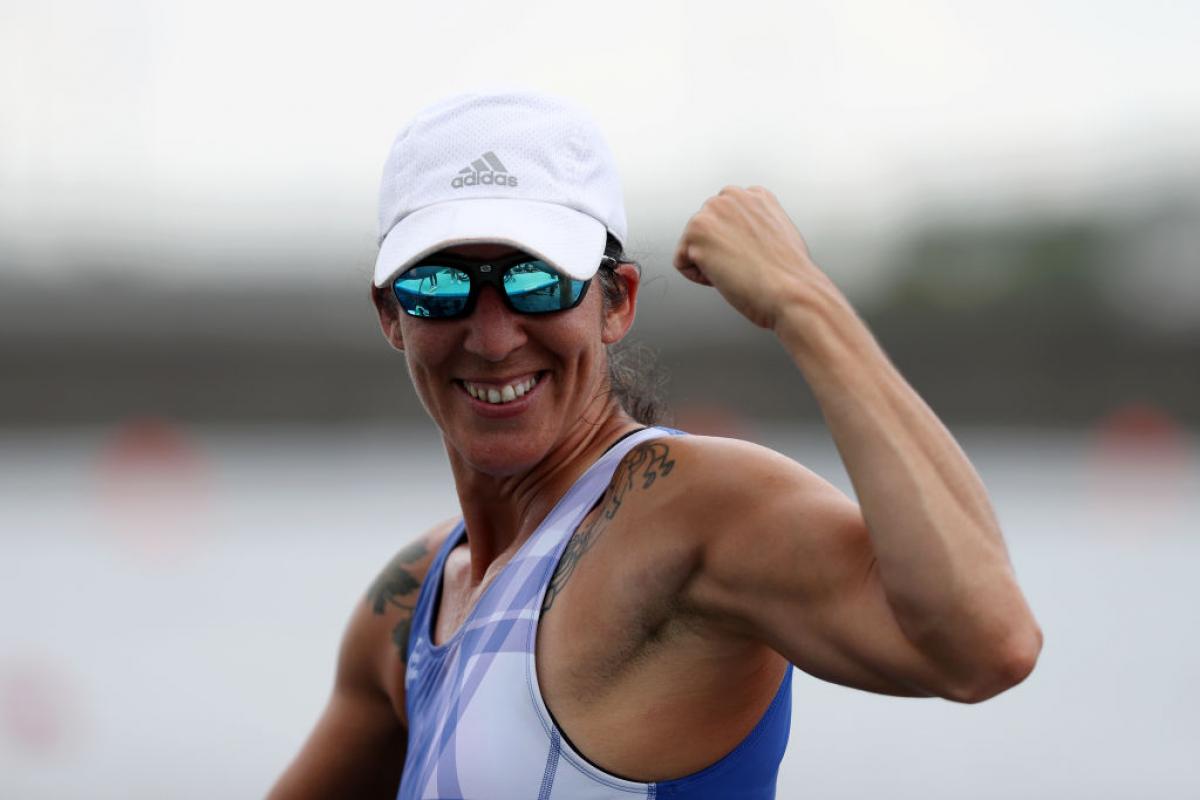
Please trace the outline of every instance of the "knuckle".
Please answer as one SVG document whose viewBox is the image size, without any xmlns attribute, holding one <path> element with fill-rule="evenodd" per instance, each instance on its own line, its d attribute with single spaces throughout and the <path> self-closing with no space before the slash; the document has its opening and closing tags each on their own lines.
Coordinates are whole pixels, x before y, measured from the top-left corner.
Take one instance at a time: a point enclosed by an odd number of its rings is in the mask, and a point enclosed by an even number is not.
<svg viewBox="0 0 1200 800">
<path fill-rule="evenodd" d="M 701 218 L 707 223 L 720 216 L 727 210 L 730 203 L 733 202 L 729 196 L 714 196 L 705 202 L 697 216 Z"/>
</svg>

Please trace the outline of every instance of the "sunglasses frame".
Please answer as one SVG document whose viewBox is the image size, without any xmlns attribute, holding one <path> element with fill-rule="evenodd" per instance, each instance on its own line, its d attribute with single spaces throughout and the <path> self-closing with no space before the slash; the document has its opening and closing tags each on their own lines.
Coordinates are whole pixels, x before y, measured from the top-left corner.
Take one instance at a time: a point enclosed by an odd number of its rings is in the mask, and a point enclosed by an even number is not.
<svg viewBox="0 0 1200 800">
<path fill-rule="evenodd" d="M 511 268 L 533 260 L 551 266 L 543 259 L 527 253 L 515 253 L 504 257 L 488 259 L 473 259 L 451 254 L 433 254 L 416 261 L 391 281 L 392 292 L 400 304 L 400 310 L 407 315 L 418 319 L 434 321 L 462 319 L 472 314 L 483 285 L 494 285 L 510 312 L 527 316 L 541 316 L 570 310 L 578 306 L 586 295 L 592 279 L 584 280 L 579 296 L 570 306 L 542 311 L 527 311 L 516 308 L 504 288 L 503 279 Z M 437 317 L 412 314 L 405 309 L 396 283 L 411 270 L 423 266 L 442 266 L 461 270 L 469 276 L 469 291 L 463 309 L 457 314 Z M 606 254 L 601 257 L 601 268 L 610 263 L 614 268 L 619 261 Z M 557 272 L 551 267 L 551 271 L 569 280 L 576 280 Z"/>
</svg>

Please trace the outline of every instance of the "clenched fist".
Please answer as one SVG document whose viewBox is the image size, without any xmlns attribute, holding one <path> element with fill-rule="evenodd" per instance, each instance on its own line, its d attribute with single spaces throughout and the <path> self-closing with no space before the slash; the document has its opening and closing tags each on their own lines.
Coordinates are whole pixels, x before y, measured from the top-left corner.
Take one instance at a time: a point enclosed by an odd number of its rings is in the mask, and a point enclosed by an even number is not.
<svg viewBox="0 0 1200 800">
<path fill-rule="evenodd" d="M 838 292 L 826 275 L 813 263 L 804 239 L 771 192 L 762 187 L 729 187 L 705 201 L 700 210 L 690 219 L 676 248 L 673 265 L 687 278 L 698 283 L 715 287 L 727 301 L 754 324 L 767 329 L 775 329 L 783 309 L 798 303 L 821 302 L 820 298 Z"/>
</svg>

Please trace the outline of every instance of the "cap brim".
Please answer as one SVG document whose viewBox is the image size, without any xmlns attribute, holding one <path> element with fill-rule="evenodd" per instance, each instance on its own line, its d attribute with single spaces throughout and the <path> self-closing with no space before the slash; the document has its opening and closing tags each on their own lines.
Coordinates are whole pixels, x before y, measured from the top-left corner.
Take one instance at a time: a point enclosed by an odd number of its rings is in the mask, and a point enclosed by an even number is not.
<svg viewBox="0 0 1200 800">
<path fill-rule="evenodd" d="M 569 277 L 583 280 L 592 277 L 597 270 L 606 245 L 606 227 L 602 222 L 586 214 L 558 204 L 507 198 L 476 198 L 439 203 L 424 207 L 401 219 L 388 233 L 381 244 L 374 273 L 374 284 L 380 287 L 387 285 L 395 276 L 425 255 L 456 245 L 485 242 L 506 244 L 538 256 Z"/>
</svg>

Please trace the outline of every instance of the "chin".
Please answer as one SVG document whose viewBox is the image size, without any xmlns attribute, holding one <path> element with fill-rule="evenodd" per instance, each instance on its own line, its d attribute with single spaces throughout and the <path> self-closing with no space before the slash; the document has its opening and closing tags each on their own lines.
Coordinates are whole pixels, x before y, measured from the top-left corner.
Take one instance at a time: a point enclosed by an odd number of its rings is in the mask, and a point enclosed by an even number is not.
<svg viewBox="0 0 1200 800">
<path fill-rule="evenodd" d="M 526 430 L 512 429 L 469 434 L 462 437 L 446 436 L 447 445 L 475 469 L 486 474 L 502 477 L 523 473 L 533 468 L 544 459 L 549 449 L 537 436 Z"/>
</svg>

